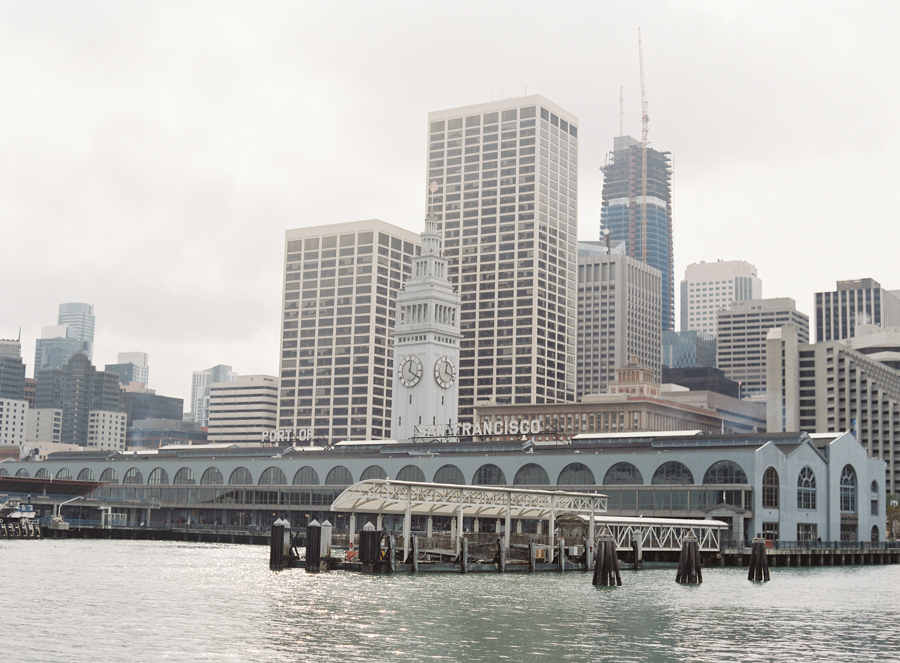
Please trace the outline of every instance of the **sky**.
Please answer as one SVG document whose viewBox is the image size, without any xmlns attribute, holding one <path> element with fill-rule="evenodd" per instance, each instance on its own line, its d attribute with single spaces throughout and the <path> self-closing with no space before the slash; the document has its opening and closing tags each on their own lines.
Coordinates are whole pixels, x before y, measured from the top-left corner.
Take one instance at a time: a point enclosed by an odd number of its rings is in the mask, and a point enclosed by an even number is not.
<svg viewBox="0 0 900 663">
<path fill-rule="evenodd" d="M 638 34 L 641 30 L 650 146 L 672 153 L 675 275 L 679 282 L 688 263 L 743 259 L 757 266 L 765 297 L 792 297 L 812 321 L 814 292 L 833 290 L 837 280 L 872 277 L 891 290 L 900 288 L 896 267 L 900 232 L 888 194 L 900 179 L 900 39 L 900 3 L 890 2 L 480 2 L 40 2 L 12 1 L 0 3 L 0 338 L 20 338 L 29 377 L 41 326 L 54 325 L 60 302 L 91 302 L 96 314 L 94 365 L 115 363 L 118 352 L 149 352 L 151 389 L 189 402 L 191 372 L 226 363 L 240 374 L 277 374 L 285 230 L 375 217 L 419 233 L 424 228 L 427 114 L 432 111 L 538 93 L 579 117 L 579 239 L 598 239 L 604 163 L 619 130 L 621 89 L 625 133 L 640 138 L 640 78 Z"/>
</svg>

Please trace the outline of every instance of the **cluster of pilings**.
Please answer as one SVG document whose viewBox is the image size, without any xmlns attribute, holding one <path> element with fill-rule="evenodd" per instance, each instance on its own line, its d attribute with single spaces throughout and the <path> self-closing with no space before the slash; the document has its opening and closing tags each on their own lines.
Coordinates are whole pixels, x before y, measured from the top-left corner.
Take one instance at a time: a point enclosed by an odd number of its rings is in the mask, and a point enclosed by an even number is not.
<svg viewBox="0 0 900 663">
<path fill-rule="evenodd" d="M 0 539 L 42 539 L 42 533 L 40 523 L 27 520 L 11 521 L 0 523 Z"/>
<path fill-rule="evenodd" d="M 748 580 L 755 581 L 769 581 L 770 577 L 765 544 L 765 540 L 761 538 L 754 538 L 752 542 L 751 554 L 749 566 Z"/>
<path fill-rule="evenodd" d="M 693 532 L 689 532 L 683 539 L 683 543 L 676 575 L 676 582 L 683 584 L 698 584 L 702 583 L 702 574 L 699 549 L 699 542 Z"/>
</svg>

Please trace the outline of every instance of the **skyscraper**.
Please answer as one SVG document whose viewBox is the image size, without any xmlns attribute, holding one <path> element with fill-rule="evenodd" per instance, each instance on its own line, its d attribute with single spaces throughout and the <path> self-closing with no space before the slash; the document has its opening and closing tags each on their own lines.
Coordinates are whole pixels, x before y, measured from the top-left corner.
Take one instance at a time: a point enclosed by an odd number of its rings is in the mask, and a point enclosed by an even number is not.
<svg viewBox="0 0 900 663">
<path fill-rule="evenodd" d="M 758 277 L 756 267 L 745 261 L 719 261 L 708 263 L 704 262 L 688 265 L 685 271 L 685 278 L 681 282 L 681 331 L 693 330 L 717 334 L 717 312 L 728 308 L 732 302 L 762 298 L 762 280 Z"/>
<path fill-rule="evenodd" d="M 447 260 L 441 256 L 441 240 L 435 214 L 430 211 L 425 219 L 426 227 L 421 236 L 422 247 L 420 256 L 413 259 L 413 274 L 398 294 L 395 320 L 392 419 L 392 438 L 407 439 L 414 437 L 418 426 L 436 426 L 456 423 L 458 419 L 458 374 L 460 334 L 459 329 L 460 296 L 447 277 Z"/>
<path fill-rule="evenodd" d="M 574 401 L 575 391 L 575 354 L 578 119 L 542 96 L 534 95 L 429 113 L 427 183 L 436 182 L 440 190 L 429 199 L 442 231 L 450 281 L 456 283 L 462 299 L 459 380 L 459 421 L 471 423 L 475 402 L 492 400 L 498 403 L 536 403 Z"/>
<path fill-rule="evenodd" d="M 618 254 L 607 255 L 590 252 L 591 245 L 579 242 L 577 327 L 578 331 L 577 399 L 581 401 L 585 395 L 604 393 L 616 376 L 616 369 L 625 366 L 634 358 L 651 371 L 652 379 L 658 382 L 660 378 L 661 294 L 661 278 L 659 270 L 626 255 Z"/>
<path fill-rule="evenodd" d="M 36 340 L 35 349 L 34 375 L 36 379 L 40 370 L 47 368 L 61 369 L 70 358 L 79 351 L 87 354 L 87 344 L 77 337 L 77 330 L 63 323 L 62 325 L 51 325 L 42 327 L 41 338 Z"/>
<path fill-rule="evenodd" d="M 92 360 L 95 325 L 94 306 L 86 303 L 64 303 L 59 305 L 58 325 L 66 325 L 74 332 L 71 336 L 82 341 L 84 345 L 82 349 L 90 360 Z"/>
<path fill-rule="evenodd" d="M 837 281 L 836 291 L 816 293 L 816 342 L 847 339 L 855 337 L 855 326 L 860 325 L 874 324 L 884 327 L 893 327 L 900 326 L 900 299 L 895 292 L 885 290 L 878 282 L 870 278 L 853 280 Z"/>
<path fill-rule="evenodd" d="M 191 405 L 191 420 L 205 428 L 208 424 L 209 412 L 210 385 L 214 383 L 227 382 L 233 382 L 237 375 L 229 365 L 218 365 L 202 371 L 196 371 L 192 373 Z"/>
<path fill-rule="evenodd" d="M 349 439 L 382 439 L 390 436 L 391 424 L 394 308 L 396 295 L 411 272 L 411 262 L 419 247 L 419 235 L 376 219 L 290 230 L 286 231 L 278 409 L 278 429 L 312 430 L 317 444 Z"/>
<path fill-rule="evenodd" d="M 601 227 L 608 231 L 613 246 L 625 241 L 627 254 L 660 270 L 662 277 L 662 330 L 674 330 L 674 265 L 671 194 L 671 166 L 668 152 L 661 152 L 651 148 L 646 148 L 646 200 L 643 196 L 643 152 L 641 142 L 628 135 L 614 138 L 614 149 L 608 156 L 606 165 L 602 169 L 604 180 L 602 196 Z"/>
<path fill-rule="evenodd" d="M 139 383 L 147 386 L 149 378 L 149 370 L 148 353 L 138 352 L 128 352 L 124 353 L 118 353 L 117 364 L 108 364 L 104 367 L 106 371 L 116 373 L 119 377 L 119 381 L 123 386 L 127 386 L 131 383 Z"/>
</svg>

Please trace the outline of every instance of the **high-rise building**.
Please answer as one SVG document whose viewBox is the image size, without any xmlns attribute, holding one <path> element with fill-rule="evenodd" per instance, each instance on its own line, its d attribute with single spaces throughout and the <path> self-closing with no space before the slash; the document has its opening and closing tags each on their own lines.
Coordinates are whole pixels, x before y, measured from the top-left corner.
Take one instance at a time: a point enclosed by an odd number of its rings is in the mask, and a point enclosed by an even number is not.
<svg viewBox="0 0 900 663">
<path fill-rule="evenodd" d="M 21 358 L 21 346 L 20 339 L 0 339 L 0 357 L 6 357 Z"/>
<path fill-rule="evenodd" d="M 290 230 L 286 231 L 283 306 L 280 356 L 280 388 L 278 412 L 278 429 L 311 430 L 317 444 L 350 439 L 384 439 L 390 435 L 391 425 L 394 308 L 397 293 L 411 272 L 412 259 L 419 250 L 419 235 L 379 220 L 369 220 Z"/>
<path fill-rule="evenodd" d="M 450 281 L 456 284 L 463 302 L 460 317 L 459 421 L 471 424 L 475 402 L 536 403 L 573 401 L 575 396 L 575 357 L 578 119 L 545 98 L 535 95 L 429 113 L 427 185 L 435 181 L 440 189 L 428 199 L 442 231 Z"/>
<path fill-rule="evenodd" d="M 90 360 L 92 360 L 95 325 L 94 307 L 90 304 L 82 303 L 64 303 L 59 305 L 58 325 L 65 325 L 74 331 L 74 337 L 82 341 L 84 345 L 82 349 Z"/>
<path fill-rule="evenodd" d="M 580 242 L 577 272 L 577 400 L 581 401 L 586 395 L 606 393 L 608 386 L 616 377 L 617 369 L 628 364 L 635 357 L 643 367 L 650 370 L 652 379 L 658 382 L 660 378 L 661 292 L 661 276 L 659 270 L 636 259 L 622 254 L 605 255 L 583 250 Z"/>
<path fill-rule="evenodd" d="M 64 324 L 46 326 L 42 327 L 41 338 L 36 340 L 34 375 L 36 379 L 39 371 L 48 368 L 61 369 L 66 362 L 79 351 L 86 354 L 87 344 L 76 336 L 77 330 Z"/>
<path fill-rule="evenodd" d="M 232 371 L 232 367 L 227 365 L 218 365 L 202 371 L 192 372 L 191 408 L 190 420 L 198 423 L 203 427 L 208 426 L 209 410 L 209 392 L 211 383 L 233 382 L 238 373 Z"/>
<path fill-rule="evenodd" d="M 78 352 L 60 369 L 42 369 L 38 374 L 36 388 L 36 409 L 62 409 L 62 417 L 60 438 L 62 443 L 88 446 L 91 422 L 101 424 L 94 412 L 122 413 L 121 392 L 116 375 L 102 371 L 97 371 L 84 352 Z M 124 449 L 124 429 L 119 448 Z"/>
<path fill-rule="evenodd" d="M 25 445 L 28 422 L 29 407 L 27 402 L 22 399 L 5 398 L 0 395 L 0 446 L 17 446 L 21 447 Z"/>
<path fill-rule="evenodd" d="M 856 280 L 838 281 L 836 291 L 816 293 L 816 341 L 820 342 L 853 338 L 856 326 L 872 324 L 888 327 L 900 326 L 900 299 L 895 292 L 886 290 L 874 279 L 866 278 Z"/>
<path fill-rule="evenodd" d="M 259 443 L 262 439 L 262 433 L 276 430 L 276 424 L 278 393 L 278 378 L 266 375 L 237 376 L 234 381 L 210 384 L 208 434 L 209 442 L 224 443 L 252 442 Z"/>
<path fill-rule="evenodd" d="M 729 309 L 718 312 L 717 367 L 725 372 L 726 377 L 740 384 L 740 398 L 754 397 L 764 399 L 767 390 L 766 341 L 769 330 L 787 325 L 795 326 L 801 343 L 809 343 L 809 317 L 798 311 L 794 300 L 789 298 L 734 301 Z"/>
<path fill-rule="evenodd" d="M 900 492 L 900 373 L 877 360 L 878 354 L 863 354 L 846 341 L 829 341 L 811 344 L 801 340 L 795 328 L 787 326 L 769 332 L 766 360 L 769 381 L 773 386 L 769 391 L 767 401 L 767 429 L 769 433 L 800 430 L 821 433 L 850 431 L 868 452 L 869 457 L 884 460 L 886 464 L 885 484 L 880 491 L 872 486 L 871 495 Z M 894 339 L 882 338 L 889 342 L 888 351 L 892 351 L 900 338 L 900 330 L 893 330 Z M 870 351 L 873 347 L 870 339 L 860 346 Z"/>
<path fill-rule="evenodd" d="M 447 276 L 447 260 L 441 256 L 441 238 L 437 228 L 437 218 L 430 210 L 425 221 L 426 227 L 421 236 L 421 254 L 413 259 L 412 276 L 397 295 L 394 338 L 392 421 L 391 436 L 395 439 L 415 438 L 419 426 L 448 426 L 458 422 L 458 371 L 460 338 L 460 296 Z M 442 434 L 435 429 L 434 435 Z"/>
<path fill-rule="evenodd" d="M 684 331 L 693 330 L 717 334 L 717 312 L 728 308 L 732 302 L 762 298 L 762 280 L 758 277 L 756 267 L 745 261 L 719 261 L 709 263 L 703 262 L 688 265 L 685 271 L 685 278 L 681 282 L 681 316 L 680 329 Z"/>
<path fill-rule="evenodd" d="M 662 330 L 674 330 L 675 299 L 674 294 L 674 262 L 671 193 L 671 166 L 669 153 L 649 148 L 643 151 L 641 142 L 628 135 L 614 138 L 614 147 L 602 169 L 604 180 L 602 196 L 601 225 L 603 230 L 608 230 L 613 246 L 625 241 L 627 254 L 660 270 L 662 277 Z M 646 198 L 643 189 L 643 175 L 646 170 Z M 646 156 L 646 169 L 643 167 L 644 152 Z"/>
<path fill-rule="evenodd" d="M 0 356 L 0 398 L 7 399 L 25 400 L 25 376 L 26 368 L 21 358 L 8 356 Z"/>
<path fill-rule="evenodd" d="M 672 368 L 709 367 L 716 367 L 717 338 L 710 332 L 691 330 L 689 331 L 668 331 L 662 332 L 662 366 Z"/>
<path fill-rule="evenodd" d="M 148 353 L 138 352 L 128 352 L 124 353 L 118 353 L 117 364 L 108 364 L 104 367 L 106 371 L 116 373 L 119 377 L 120 384 L 126 386 L 132 383 L 148 384 L 149 376 L 149 372 Z"/>
</svg>

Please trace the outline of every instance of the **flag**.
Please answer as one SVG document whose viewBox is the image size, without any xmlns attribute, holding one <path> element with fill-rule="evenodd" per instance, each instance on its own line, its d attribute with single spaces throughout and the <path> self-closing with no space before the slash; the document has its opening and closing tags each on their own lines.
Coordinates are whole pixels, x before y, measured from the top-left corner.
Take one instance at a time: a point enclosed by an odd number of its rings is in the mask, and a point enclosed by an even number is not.
<svg viewBox="0 0 900 663">
<path fill-rule="evenodd" d="M 432 194 L 436 192 L 437 191 L 439 187 L 437 182 L 435 181 L 437 180 L 433 180 L 430 185 L 429 188 Z"/>
</svg>

